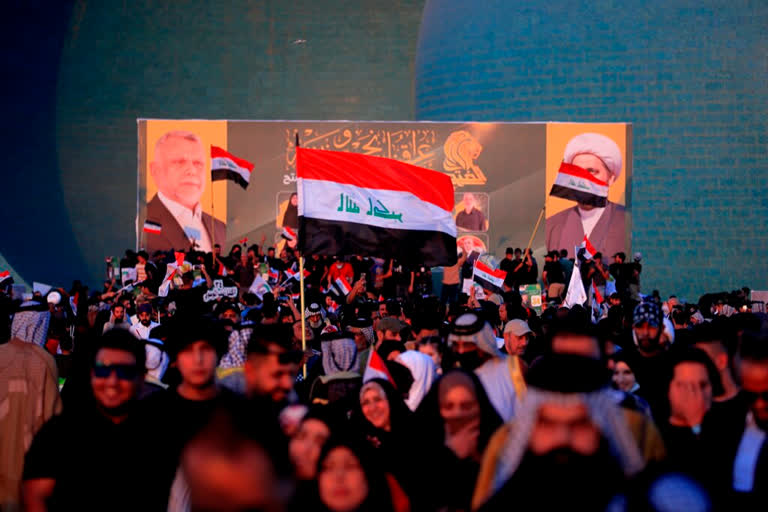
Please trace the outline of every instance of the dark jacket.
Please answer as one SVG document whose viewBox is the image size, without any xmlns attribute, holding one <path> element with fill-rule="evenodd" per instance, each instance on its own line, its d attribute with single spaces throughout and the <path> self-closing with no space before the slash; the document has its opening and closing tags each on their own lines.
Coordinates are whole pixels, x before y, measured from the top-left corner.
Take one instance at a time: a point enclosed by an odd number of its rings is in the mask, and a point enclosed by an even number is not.
<svg viewBox="0 0 768 512">
<path fill-rule="evenodd" d="M 161 224 L 161 233 L 157 234 L 144 232 L 140 232 L 146 249 L 150 254 L 157 250 L 162 251 L 188 249 L 190 245 L 190 241 L 176 219 L 160 200 L 159 196 L 155 195 L 147 205 L 146 220 L 156 223 Z M 202 222 L 212 242 L 223 244 L 226 240 L 226 224 L 220 220 L 214 219 L 214 234 L 211 233 L 211 215 L 202 212 Z"/>
</svg>

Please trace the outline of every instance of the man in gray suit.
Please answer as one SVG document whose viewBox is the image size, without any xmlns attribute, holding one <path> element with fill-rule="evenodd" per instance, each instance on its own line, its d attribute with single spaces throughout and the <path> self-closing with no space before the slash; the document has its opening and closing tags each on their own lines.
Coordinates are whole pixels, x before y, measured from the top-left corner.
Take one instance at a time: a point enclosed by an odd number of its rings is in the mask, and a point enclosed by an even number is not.
<svg viewBox="0 0 768 512">
<path fill-rule="evenodd" d="M 566 249 L 570 257 L 576 257 L 573 253 L 574 247 L 580 244 L 586 234 L 593 246 L 604 254 L 613 254 L 626 251 L 625 242 L 625 210 L 623 206 L 608 201 L 604 208 L 580 203 L 547 219 L 546 224 L 546 243 L 548 251 Z M 607 136 L 595 133 L 583 133 L 570 140 L 565 149 L 563 162 L 572 164 L 587 170 L 596 178 L 607 183 L 610 187 L 620 175 L 622 167 L 622 154 L 617 144 Z"/>
<path fill-rule="evenodd" d="M 215 242 L 221 243 L 225 241 L 226 233 L 226 224 L 203 212 L 200 202 L 207 180 L 206 155 L 200 138 L 192 132 L 177 130 L 168 132 L 159 138 L 156 143 L 153 161 L 149 164 L 149 172 L 157 185 L 158 193 L 148 202 L 146 220 L 161 226 L 159 232 L 144 232 L 144 246 L 149 253 L 159 250 L 187 249 L 194 245 L 198 251 L 211 252 Z"/>
</svg>

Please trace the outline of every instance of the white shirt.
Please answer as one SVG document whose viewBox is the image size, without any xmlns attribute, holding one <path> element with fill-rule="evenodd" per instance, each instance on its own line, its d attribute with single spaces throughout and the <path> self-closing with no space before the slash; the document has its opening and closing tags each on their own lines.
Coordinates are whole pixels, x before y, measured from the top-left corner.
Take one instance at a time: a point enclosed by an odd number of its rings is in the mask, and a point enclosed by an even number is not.
<svg viewBox="0 0 768 512">
<path fill-rule="evenodd" d="M 591 210 L 584 210 L 579 207 L 578 212 L 581 219 L 582 225 L 583 230 L 585 235 L 589 238 L 594 228 L 604 212 L 606 208 L 594 208 Z"/>
<path fill-rule="evenodd" d="M 515 404 L 517 399 L 508 364 L 505 357 L 499 357 L 487 361 L 475 370 L 475 372 L 482 384 L 488 396 L 489 400 L 505 423 L 514 417 Z"/>
<path fill-rule="evenodd" d="M 190 241 L 195 240 L 199 251 L 208 252 L 212 252 L 212 245 L 208 231 L 204 225 L 202 219 L 202 209 L 199 203 L 192 210 L 172 200 L 158 191 L 158 196 L 163 204 L 170 212 L 184 231 Z M 195 237 L 191 236 L 192 230 L 200 235 Z"/>
<path fill-rule="evenodd" d="M 144 340 L 149 339 L 151 330 L 157 326 L 161 325 L 155 322 L 151 322 L 149 326 L 145 327 L 141 322 L 138 322 L 130 327 L 129 332 L 139 339 Z"/>
<path fill-rule="evenodd" d="M 754 419 L 752 412 L 749 412 L 747 416 L 746 427 L 741 439 L 736 456 L 734 460 L 733 473 L 733 489 L 742 492 L 752 492 L 754 484 L 754 479 L 757 463 L 763 444 L 766 439 L 766 432 L 759 428 Z"/>
</svg>

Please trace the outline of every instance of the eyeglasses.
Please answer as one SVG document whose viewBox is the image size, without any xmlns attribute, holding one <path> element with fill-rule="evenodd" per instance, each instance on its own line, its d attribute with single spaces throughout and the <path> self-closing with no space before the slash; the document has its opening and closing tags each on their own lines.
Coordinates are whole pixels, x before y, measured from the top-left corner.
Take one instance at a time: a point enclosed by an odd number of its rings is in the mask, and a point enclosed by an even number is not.
<svg viewBox="0 0 768 512">
<path fill-rule="evenodd" d="M 132 380 L 136 379 L 139 373 L 137 365 L 125 364 L 118 364 L 106 365 L 98 362 L 94 365 L 93 372 L 94 376 L 98 378 L 108 378 L 114 371 L 116 374 L 118 379 L 123 380 Z"/>
</svg>

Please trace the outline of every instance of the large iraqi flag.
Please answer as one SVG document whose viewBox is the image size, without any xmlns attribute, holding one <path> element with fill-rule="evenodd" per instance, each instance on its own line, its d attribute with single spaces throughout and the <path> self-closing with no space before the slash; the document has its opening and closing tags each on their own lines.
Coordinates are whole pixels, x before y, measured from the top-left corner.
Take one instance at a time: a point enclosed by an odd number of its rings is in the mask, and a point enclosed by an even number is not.
<svg viewBox="0 0 768 512">
<path fill-rule="evenodd" d="M 297 148 L 297 181 L 299 224 L 299 242 L 302 252 L 335 255 L 357 254 L 396 258 L 400 261 L 424 264 L 429 266 L 452 265 L 457 261 L 455 221 L 452 214 L 454 203 L 453 186 L 449 177 L 445 174 L 391 159 L 364 155 L 356 153 Z"/>
</svg>

